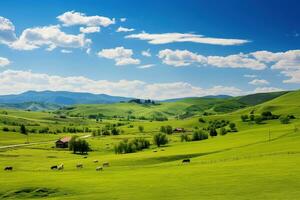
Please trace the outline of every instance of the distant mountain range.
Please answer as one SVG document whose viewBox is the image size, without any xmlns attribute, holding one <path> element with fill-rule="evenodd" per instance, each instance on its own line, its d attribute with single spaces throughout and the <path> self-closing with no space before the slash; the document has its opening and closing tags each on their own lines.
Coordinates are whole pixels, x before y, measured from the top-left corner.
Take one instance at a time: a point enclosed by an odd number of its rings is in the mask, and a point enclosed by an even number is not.
<svg viewBox="0 0 300 200">
<path fill-rule="evenodd" d="M 35 91 L 30 91 L 15 95 L 0 95 L 0 104 L 4 105 L 9 103 L 10 105 L 24 103 L 32 102 L 47 104 L 55 104 L 63 106 L 65 105 L 84 104 L 106 104 L 115 103 L 123 101 L 128 101 L 133 98 L 120 97 L 116 96 L 112 96 L 104 94 L 100 94 L 82 93 L 77 92 L 55 91 L 43 91 L 39 92 Z"/>
</svg>

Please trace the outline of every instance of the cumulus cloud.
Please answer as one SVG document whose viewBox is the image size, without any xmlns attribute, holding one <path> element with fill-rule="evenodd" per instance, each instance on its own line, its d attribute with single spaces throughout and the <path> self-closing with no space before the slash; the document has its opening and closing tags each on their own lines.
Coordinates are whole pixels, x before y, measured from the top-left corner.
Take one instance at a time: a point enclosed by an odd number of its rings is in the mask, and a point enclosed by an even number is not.
<svg viewBox="0 0 300 200">
<path fill-rule="evenodd" d="M 12 22 L 8 19 L 1 16 L 0 17 L 0 43 L 5 44 L 7 45 L 16 40 L 15 29 L 15 28 Z"/>
<path fill-rule="evenodd" d="M 135 30 L 136 29 L 130 28 L 128 28 L 120 26 L 116 31 L 117 32 L 131 32 Z"/>
<path fill-rule="evenodd" d="M 174 50 L 167 49 L 159 51 L 158 57 L 163 60 L 161 61 L 167 65 L 171 65 L 176 67 L 187 66 L 194 64 L 199 65 L 209 65 L 222 68 L 226 67 L 229 68 L 247 68 L 255 70 L 261 70 L 266 68 L 266 65 L 252 58 L 247 57 L 247 55 L 241 53 L 241 54 L 232 55 L 226 56 L 205 56 L 185 50 Z"/>
<path fill-rule="evenodd" d="M 141 60 L 132 58 L 133 54 L 133 53 L 132 49 L 125 49 L 125 48 L 121 46 L 122 47 L 118 47 L 110 49 L 104 49 L 100 51 L 99 51 L 97 55 L 104 58 L 111 59 L 115 60 L 115 62 L 117 66 L 133 64 L 136 65 L 136 64 L 140 64 L 140 61 Z"/>
<path fill-rule="evenodd" d="M 81 76 L 73 76 L 65 77 L 38 73 L 34 73 L 29 71 L 21 71 L 7 70 L 0 73 L 0 83 L 1 87 L 0 94 L 10 94 L 19 93 L 30 90 L 42 91 L 45 90 L 61 91 L 86 92 L 96 93 L 98 94 L 103 93 L 111 95 L 136 97 L 141 98 L 162 99 L 186 97 L 223 94 L 234 95 L 241 95 L 243 92 L 239 89 L 234 87 L 216 86 L 209 88 L 203 88 L 195 86 L 185 82 L 159 83 L 148 83 L 138 80 L 122 80 L 116 81 L 98 80 L 94 80 Z"/>
<path fill-rule="evenodd" d="M 259 87 L 257 88 L 252 92 L 257 93 L 264 93 L 273 92 L 282 91 L 284 90 L 279 88 L 273 87 Z"/>
<path fill-rule="evenodd" d="M 4 67 L 10 64 L 10 62 L 7 58 L 1 57 L 0 58 L 0 67 Z"/>
<path fill-rule="evenodd" d="M 99 26 L 106 27 L 110 25 L 115 23 L 115 19 L 111 19 L 107 17 L 95 15 L 96 16 L 86 16 L 86 14 L 78 12 L 72 11 L 68 11 L 57 17 L 58 20 L 63 23 L 64 26 L 84 25 L 86 26 L 93 27 L 97 27 Z"/>
<path fill-rule="evenodd" d="M 145 69 L 150 68 L 156 65 L 152 64 L 145 64 L 147 65 L 143 65 L 136 67 L 140 69 Z"/>
<path fill-rule="evenodd" d="M 142 51 L 141 54 L 146 57 L 151 57 L 152 56 L 150 50 L 151 49 L 149 49 Z"/>
<path fill-rule="evenodd" d="M 266 80 L 262 79 L 255 79 L 251 81 L 250 80 L 249 84 L 254 85 L 267 85 L 270 83 Z"/>
<path fill-rule="evenodd" d="M 153 34 L 142 32 L 143 33 L 127 35 L 125 38 L 137 39 L 144 40 L 148 41 L 148 43 L 153 44 L 164 44 L 178 42 L 190 42 L 207 44 L 218 45 L 239 45 L 250 42 L 251 41 L 240 39 L 228 39 L 218 38 L 206 37 L 202 35 L 193 34 L 189 33 L 171 33 Z"/>
<path fill-rule="evenodd" d="M 57 47 L 68 48 L 86 48 L 91 44 L 91 40 L 86 38 L 84 34 L 74 35 L 65 33 L 60 30 L 60 26 L 56 25 L 57 26 L 51 25 L 53 26 L 48 26 L 31 28 L 25 29 L 17 40 L 10 45 L 13 48 L 19 50 L 31 50 L 39 48 L 44 46 L 50 51 Z"/>
<path fill-rule="evenodd" d="M 92 33 L 100 32 L 100 27 L 95 26 L 97 27 L 91 26 L 93 27 L 80 27 L 80 32 L 83 33 L 87 34 Z"/>
<path fill-rule="evenodd" d="M 285 83 L 300 83 L 300 68 L 299 70 L 287 71 L 283 71 L 282 74 L 283 74 L 287 77 L 290 78 L 283 81 Z"/>
</svg>

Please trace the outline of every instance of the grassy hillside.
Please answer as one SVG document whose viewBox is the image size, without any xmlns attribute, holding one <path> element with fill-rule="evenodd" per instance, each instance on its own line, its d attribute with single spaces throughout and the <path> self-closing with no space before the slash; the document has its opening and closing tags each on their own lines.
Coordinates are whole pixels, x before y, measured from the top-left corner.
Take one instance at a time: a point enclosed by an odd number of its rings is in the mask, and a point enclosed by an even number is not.
<svg viewBox="0 0 300 200">
<path fill-rule="evenodd" d="M 181 120 L 172 117 L 167 121 L 157 121 L 143 120 L 105 119 L 100 122 L 84 117 L 63 117 L 59 114 L 43 112 L 33 112 L 14 110 L 0 110 L 0 121 L 0 167 L 11 166 L 15 167 L 12 172 L 0 170 L 0 180 L 6 180 L 0 187 L 0 199 L 37 199 L 42 200 L 75 199 L 146 199 L 182 200 L 187 199 L 218 199 L 222 200 L 231 199 L 243 200 L 248 199 L 266 200 L 281 199 L 300 199 L 300 192 L 294 188 L 300 188 L 300 145 L 300 104 L 298 100 L 300 96 L 300 91 L 294 91 L 258 105 L 250 106 L 234 112 L 201 116 L 205 122 L 198 122 L 199 116 L 194 116 Z M 120 135 L 112 136 L 98 136 L 86 138 L 93 150 L 86 156 L 73 154 L 66 150 L 53 148 L 55 139 L 74 133 L 42 134 L 33 133 L 28 136 L 32 142 L 47 141 L 51 142 L 27 146 L 11 148 L 1 148 L 4 145 L 24 143 L 26 136 L 16 132 L 3 132 L 2 128 L 6 126 L 15 128 L 19 126 L 4 124 L 5 119 L 20 123 L 35 124 L 37 129 L 41 127 L 49 126 L 51 130 L 59 129 L 64 126 L 82 128 L 98 129 L 108 124 L 124 123 L 117 127 L 123 131 Z M 178 102 L 147 106 L 137 104 L 81 105 L 68 112 L 73 112 L 80 108 L 93 114 L 95 108 L 102 112 L 112 113 L 121 114 L 131 109 L 131 113 L 163 112 L 168 111 L 176 113 L 188 108 L 192 110 L 191 105 L 199 105 L 199 109 L 213 112 L 217 104 L 225 102 L 216 99 L 214 103 L 205 99 L 200 102 L 196 97 Z M 185 142 L 180 141 L 180 133 L 175 133 L 168 135 L 169 143 L 159 148 L 154 145 L 152 141 L 153 135 L 158 132 L 162 125 L 168 125 L 185 128 L 191 136 L 196 127 L 200 129 L 206 128 L 211 120 L 227 120 L 236 124 L 238 132 L 231 132 L 201 141 Z M 256 115 L 267 109 L 277 114 L 295 114 L 296 118 L 288 124 L 281 124 L 278 119 L 268 120 L 261 124 L 242 122 L 240 118 L 241 114 L 250 113 L 254 109 Z M 150 148 L 136 153 L 122 154 L 114 154 L 114 145 L 124 139 L 130 139 L 136 137 L 142 137 L 152 142 Z M 65 169 L 61 171 L 50 170 L 50 166 L 64 163 Z M 104 162 L 109 162 L 111 167 L 105 167 L 103 171 L 96 171 L 96 167 Z M 181 164 L 184 158 L 191 158 L 191 164 Z M 78 163 L 83 164 L 83 169 L 75 169 Z M 144 126 L 144 131 L 140 132 L 138 126 Z M 76 133 L 80 135 L 85 135 L 90 133 Z M 93 160 L 100 160 L 96 164 Z"/>
</svg>

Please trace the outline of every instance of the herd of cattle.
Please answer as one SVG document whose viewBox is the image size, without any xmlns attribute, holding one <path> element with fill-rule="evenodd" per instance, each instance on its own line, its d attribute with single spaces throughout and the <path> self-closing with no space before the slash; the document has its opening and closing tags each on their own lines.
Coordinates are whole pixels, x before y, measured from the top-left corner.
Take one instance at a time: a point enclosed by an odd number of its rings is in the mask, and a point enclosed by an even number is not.
<svg viewBox="0 0 300 200">
<path fill-rule="evenodd" d="M 63 163 L 59 165 L 54 165 L 49 168 L 52 170 L 62 170 L 64 169 L 64 165 Z M 103 166 L 98 166 L 96 167 L 96 171 L 102 171 L 103 169 L 103 167 L 108 167 L 110 166 L 109 162 L 105 162 L 101 165 Z M 13 167 L 11 166 L 7 166 L 3 169 L 6 171 L 12 171 L 13 169 Z M 78 169 L 82 169 L 83 168 L 83 164 L 80 163 L 76 165 L 77 170 Z M 183 164 L 187 163 L 190 163 L 190 159 L 188 158 L 183 160 L 182 161 Z M 100 162 L 97 160 L 92 161 L 95 163 L 96 163 Z"/>
<path fill-rule="evenodd" d="M 62 170 L 64 169 L 64 165 L 63 163 L 59 165 L 54 165 L 49 168 L 52 170 Z M 103 167 L 108 167 L 110 166 L 109 162 L 105 162 L 101 165 L 103 166 L 98 166 L 96 167 L 96 171 L 102 171 L 103 169 Z M 3 169 L 6 171 L 12 171 L 13 169 L 13 167 L 11 166 L 7 166 Z M 82 169 L 83 168 L 83 164 L 80 163 L 76 165 L 77 170 L 78 169 Z M 97 160 L 92 161 L 95 163 L 99 163 L 99 161 Z"/>
</svg>

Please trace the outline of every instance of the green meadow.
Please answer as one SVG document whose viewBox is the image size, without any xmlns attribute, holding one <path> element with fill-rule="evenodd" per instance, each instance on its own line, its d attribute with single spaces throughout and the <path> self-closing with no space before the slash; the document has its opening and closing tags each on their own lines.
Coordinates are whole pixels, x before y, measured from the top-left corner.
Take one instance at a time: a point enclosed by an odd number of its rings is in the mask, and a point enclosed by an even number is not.
<svg viewBox="0 0 300 200">
<path fill-rule="evenodd" d="M 49 200 L 70 199 L 96 199 L 129 199 L 133 200 L 148 199 L 181 199 L 221 199 L 268 199 L 272 200 L 281 199 L 300 199 L 300 91 L 295 91 L 277 95 L 257 98 L 205 99 L 198 98 L 186 99 L 174 102 L 164 102 L 157 105 L 141 105 L 133 103 L 123 103 L 104 105 L 77 105 L 73 107 L 49 112 L 38 112 L 4 109 L 0 110 L 0 199 L 45 199 Z M 236 124 L 237 132 L 230 132 L 221 136 L 219 128 L 218 135 L 205 140 L 197 141 L 181 142 L 181 133 L 173 133 L 167 135 L 169 143 L 158 147 L 152 141 L 153 135 L 160 132 L 161 125 L 184 128 L 190 137 L 197 130 L 206 130 L 210 120 L 226 120 Z M 74 154 L 67 149 L 55 148 L 55 141 L 61 137 L 77 135 L 88 142 L 92 150 L 86 155 Z M 131 139 L 141 137 L 151 142 L 150 148 L 140 151 L 124 154 L 115 154 L 114 146 L 125 139 Z M 270 111 L 275 115 L 285 116 L 292 115 L 296 118 L 283 125 L 279 119 L 272 119 L 256 123 L 252 121 L 241 121 L 241 115 L 251 114 L 260 115 L 265 111 Z M 118 123 L 119 135 L 98 135 L 93 133 L 109 125 Z M 20 124 L 25 124 L 26 128 L 35 130 L 26 135 L 20 133 L 18 128 Z M 64 164 L 64 170 L 51 170 L 50 166 Z M 63 131 L 64 127 L 70 127 L 80 130 L 74 133 Z M 96 168 L 106 162 L 110 163 L 108 167 L 103 167 L 103 171 L 96 171 Z M 165 116 L 169 120 L 155 120 L 154 116 Z M 7 166 L 13 166 L 13 171 L 2 170 Z M 102 114 L 99 120 L 88 116 Z M 190 158 L 190 163 L 182 163 L 182 160 Z M 84 168 L 76 169 L 76 164 L 82 164 Z M 38 132 L 48 127 L 46 134 Z M 20 146 L 8 146 L 28 143 L 30 145 Z M 2 131 L 5 126 L 9 131 Z M 199 122 L 200 117 L 205 122 Z M 138 128 L 143 126 L 143 132 Z"/>
</svg>

